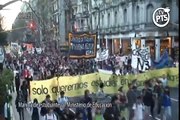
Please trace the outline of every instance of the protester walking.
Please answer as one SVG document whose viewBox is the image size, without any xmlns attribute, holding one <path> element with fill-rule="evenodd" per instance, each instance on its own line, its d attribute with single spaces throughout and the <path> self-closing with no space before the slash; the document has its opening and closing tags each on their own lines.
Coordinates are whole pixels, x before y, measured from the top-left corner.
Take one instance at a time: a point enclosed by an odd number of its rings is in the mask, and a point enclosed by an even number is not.
<svg viewBox="0 0 180 120">
<path fill-rule="evenodd" d="M 20 106 L 24 104 L 22 103 L 25 103 L 25 99 L 23 94 L 22 91 L 19 91 L 17 94 L 17 96 L 15 102 L 16 107 L 17 111 L 19 114 L 19 116 L 20 120 L 25 120 L 24 117 L 24 110 L 23 106 Z"/>
<path fill-rule="evenodd" d="M 102 104 L 106 102 L 107 98 L 107 96 L 104 92 L 104 83 L 101 82 L 99 85 L 99 89 L 97 93 L 96 92 L 96 97 L 97 101 L 96 99 L 97 103 L 98 103 Z M 96 108 L 96 110 L 95 110 L 97 114 L 101 114 L 102 116 L 102 120 L 104 120 L 103 115 L 104 111 L 105 113 L 105 108 Z"/>
<path fill-rule="evenodd" d="M 5 120 L 12 120 L 13 114 L 12 105 L 11 101 L 12 103 L 12 96 L 8 95 L 6 99 L 6 101 L 4 105 L 4 114 Z"/>
<path fill-rule="evenodd" d="M 60 94 L 60 96 L 57 101 L 58 101 L 59 106 L 60 104 L 60 109 L 59 113 L 58 113 L 61 119 L 66 119 L 64 115 L 65 115 L 64 112 L 65 114 L 65 110 L 68 102 L 68 98 L 65 96 L 65 92 L 63 91 L 61 91 Z"/>
<path fill-rule="evenodd" d="M 162 98 L 163 96 L 162 100 L 163 112 L 164 110 L 163 115 L 163 120 L 171 120 L 172 119 L 171 106 L 172 102 L 171 104 L 170 93 L 170 91 L 168 87 L 165 87 L 164 92 Z"/>
<path fill-rule="evenodd" d="M 149 114 L 151 114 L 151 115 L 154 119 L 154 111 L 153 110 L 154 102 L 152 89 L 151 89 L 148 81 L 146 81 L 145 84 L 145 88 L 143 90 L 143 102 L 145 106 L 145 119 L 149 119 Z"/>
<path fill-rule="evenodd" d="M 53 102 L 50 100 L 50 95 L 47 95 L 45 99 L 42 103 L 43 104 L 49 104 Z M 42 117 L 48 113 L 46 112 L 48 112 L 46 107 L 42 107 L 40 111 L 40 113 Z"/>
<path fill-rule="evenodd" d="M 112 107 L 110 107 L 106 108 L 106 109 L 103 115 L 104 119 L 105 120 L 120 120 L 120 112 L 118 107 L 119 101 L 117 96 L 113 96 L 111 100 Z"/>
<path fill-rule="evenodd" d="M 162 98 L 163 90 L 163 86 L 161 81 L 157 81 L 155 86 L 154 87 L 154 91 L 156 95 L 157 101 L 157 108 L 156 106 L 157 110 L 156 112 L 158 116 L 160 116 L 161 112 L 162 102 Z"/>
<path fill-rule="evenodd" d="M 21 86 L 21 90 L 23 95 L 25 99 L 26 104 L 28 101 L 28 89 L 26 81 L 23 81 L 22 85 Z"/>
<path fill-rule="evenodd" d="M 135 111 L 133 111 L 134 113 L 133 120 L 144 120 L 144 109 L 145 109 L 144 105 L 142 101 L 142 97 L 140 96 L 138 96 L 135 104 L 134 104 L 132 109 Z"/>
<path fill-rule="evenodd" d="M 135 102 L 136 104 L 136 99 L 137 97 L 135 91 L 131 88 L 133 88 L 132 84 L 130 84 L 128 85 L 129 89 L 127 93 L 128 105 L 129 116 L 129 120 L 132 120 L 133 118 L 133 109 L 132 109 Z"/>
<path fill-rule="evenodd" d="M 32 113 L 32 117 L 31 115 L 32 120 L 40 120 L 39 117 L 39 108 L 37 107 L 33 107 L 32 110 L 33 108 Z M 36 99 L 34 99 L 33 104 L 38 104 L 38 100 Z"/>
<path fill-rule="evenodd" d="M 15 80 L 16 92 L 19 92 L 20 82 L 20 78 L 18 73 L 16 73 Z"/>
<path fill-rule="evenodd" d="M 121 119 L 128 119 L 126 118 L 127 116 L 125 114 L 127 109 L 126 105 L 127 107 L 127 98 L 126 94 L 123 89 L 123 86 L 121 86 L 118 90 L 118 98 L 120 102 L 119 106 Z"/>
<path fill-rule="evenodd" d="M 57 120 L 57 116 L 55 114 L 53 110 L 53 108 L 48 108 L 47 111 L 48 112 L 44 115 L 43 120 Z"/>
<path fill-rule="evenodd" d="M 84 102 L 86 105 L 91 104 L 92 104 L 92 99 L 89 95 L 90 91 L 89 90 L 85 90 L 84 95 Z M 91 106 L 90 106 L 86 108 L 86 114 L 88 115 L 86 115 L 88 120 L 92 120 L 92 110 Z"/>
</svg>

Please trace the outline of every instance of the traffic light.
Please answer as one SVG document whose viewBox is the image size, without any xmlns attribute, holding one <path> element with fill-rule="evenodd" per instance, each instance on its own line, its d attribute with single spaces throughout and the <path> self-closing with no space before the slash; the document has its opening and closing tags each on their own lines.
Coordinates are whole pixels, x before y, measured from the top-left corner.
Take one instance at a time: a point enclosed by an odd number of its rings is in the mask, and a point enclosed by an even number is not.
<svg viewBox="0 0 180 120">
<path fill-rule="evenodd" d="M 36 23 L 33 21 L 32 21 L 28 23 L 28 28 L 33 31 L 36 30 Z"/>
</svg>

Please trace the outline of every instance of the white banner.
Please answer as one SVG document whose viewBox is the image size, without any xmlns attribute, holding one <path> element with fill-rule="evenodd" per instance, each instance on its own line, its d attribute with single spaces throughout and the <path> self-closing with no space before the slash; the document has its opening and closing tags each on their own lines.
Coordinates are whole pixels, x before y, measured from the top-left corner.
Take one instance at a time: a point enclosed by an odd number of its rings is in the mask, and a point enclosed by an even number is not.
<svg viewBox="0 0 180 120">
<path fill-rule="evenodd" d="M 35 48 L 37 53 L 37 54 L 41 54 L 42 50 L 41 48 Z"/>
<path fill-rule="evenodd" d="M 5 50 L 6 54 L 10 54 L 11 50 L 11 49 L 10 45 L 9 45 L 5 47 Z"/>
<path fill-rule="evenodd" d="M 137 69 L 141 71 L 144 71 L 150 69 L 151 64 L 150 49 L 149 47 L 144 47 L 146 48 L 137 48 L 132 51 L 133 52 L 132 55 L 132 60 L 131 64 L 132 68 Z"/>
<path fill-rule="evenodd" d="M 98 50 L 97 52 L 95 60 L 98 61 L 103 61 L 108 59 L 109 55 L 109 50 L 107 49 L 102 50 L 104 51 Z"/>
<path fill-rule="evenodd" d="M 18 43 L 12 42 L 11 41 L 11 46 L 10 46 L 12 51 L 14 51 L 18 52 L 19 48 L 19 47 Z"/>
<path fill-rule="evenodd" d="M 113 74 L 113 72 L 108 70 L 98 69 L 98 71 L 106 74 Z M 116 70 L 116 74 L 118 75 L 119 74 L 119 70 Z"/>
</svg>

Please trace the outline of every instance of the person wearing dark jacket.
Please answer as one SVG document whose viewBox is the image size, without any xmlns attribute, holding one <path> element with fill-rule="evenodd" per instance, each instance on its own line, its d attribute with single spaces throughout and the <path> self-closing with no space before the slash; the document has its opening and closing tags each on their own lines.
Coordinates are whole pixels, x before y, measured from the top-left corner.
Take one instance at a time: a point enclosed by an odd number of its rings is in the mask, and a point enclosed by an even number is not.
<svg viewBox="0 0 180 120">
<path fill-rule="evenodd" d="M 33 107 L 32 116 L 31 115 L 32 119 L 33 120 L 39 120 L 39 114 L 38 107 Z M 34 99 L 33 104 L 38 104 L 38 100 L 36 99 Z"/>
<path fill-rule="evenodd" d="M 146 84 L 144 89 L 143 90 L 143 102 L 145 106 L 145 110 L 147 114 L 151 113 L 152 117 L 154 117 L 154 109 L 153 111 L 154 107 L 154 103 L 155 105 L 154 101 L 152 89 L 150 88 L 148 84 Z"/>
<path fill-rule="evenodd" d="M 24 103 L 25 103 L 24 97 L 22 91 L 19 91 L 17 94 L 17 96 L 15 102 L 16 107 L 17 111 L 19 114 L 19 116 L 20 120 L 24 120 L 24 111 L 23 106 L 19 106 Z"/>
<path fill-rule="evenodd" d="M 134 85 L 130 84 L 128 85 L 129 89 L 127 93 L 127 97 L 128 105 L 127 103 L 128 107 L 129 115 L 129 120 L 132 120 L 133 116 L 133 112 L 134 113 L 132 108 L 133 108 L 134 103 L 136 103 L 136 99 L 137 97 L 136 93 L 133 88 L 133 86 Z"/>
<path fill-rule="evenodd" d="M 42 103 L 43 104 L 49 104 L 53 102 L 50 100 L 50 95 L 47 95 L 45 99 Z M 46 107 L 42 107 L 40 113 L 42 116 L 46 115 L 48 112 Z"/>
<path fill-rule="evenodd" d="M 30 81 L 34 80 L 33 79 L 33 77 L 32 76 L 28 76 L 27 80 L 27 84 L 29 92 L 30 95 Z"/>
<path fill-rule="evenodd" d="M 21 90 L 23 95 L 25 99 L 26 104 L 28 100 L 28 89 L 27 91 L 28 88 L 26 82 L 27 81 L 23 81 L 22 85 L 21 86 Z"/>
<path fill-rule="evenodd" d="M 112 107 L 110 107 L 106 108 L 105 112 L 103 116 L 105 120 L 121 120 L 119 119 L 120 117 L 120 112 L 118 106 L 119 101 L 117 96 L 113 96 L 111 100 Z"/>
<path fill-rule="evenodd" d="M 92 99 L 89 95 L 89 90 L 85 90 L 84 101 L 85 104 L 91 103 L 92 105 Z M 87 113 L 86 111 L 87 115 L 88 120 L 92 120 L 92 108 L 91 107 L 87 107 L 86 109 Z"/>
<path fill-rule="evenodd" d="M 161 96 L 163 93 L 163 87 L 161 81 L 158 81 L 154 87 L 154 92 L 156 93 L 157 97 L 157 113 L 159 116 L 161 112 L 162 102 L 162 96 Z"/>
<path fill-rule="evenodd" d="M 19 92 L 20 82 L 19 74 L 17 73 L 16 72 L 15 80 L 16 92 Z"/>
</svg>

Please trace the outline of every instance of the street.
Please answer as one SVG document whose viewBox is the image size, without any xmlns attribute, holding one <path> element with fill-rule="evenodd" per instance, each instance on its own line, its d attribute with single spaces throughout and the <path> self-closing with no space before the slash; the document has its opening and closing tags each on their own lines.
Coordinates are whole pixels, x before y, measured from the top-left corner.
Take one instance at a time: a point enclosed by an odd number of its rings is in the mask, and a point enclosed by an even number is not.
<svg viewBox="0 0 180 120">
<path fill-rule="evenodd" d="M 178 108 L 179 104 L 179 98 L 178 100 L 179 96 L 179 88 L 171 88 L 171 92 L 169 93 L 171 93 L 172 107 L 172 120 L 179 120 L 179 106 Z M 16 93 L 11 94 L 13 95 L 13 109 L 15 120 L 19 120 L 19 115 L 16 109 L 15 103 Z M 31 115 L 29 111 L 25 109 L 24 112 L 25 120 L 31 120 Z M 70 102 L 71 101 L 75 102 L 76 100 L 78 103 L 79 97 L 75 97 L 77 98 L 70 98 Z M 156 117 L 156 120 L 161 120 L 161 119 L 160 117 Z"/>
<path fill-rule="evenodd" d="M 76 115 L 76 119 L 91 120 L 101 120 L 103 117 L 107 120 L 130 120 L 133 116 L 133 120 L 169 120 L 179 120 L 179 83 L 179 11 L 179 0 L 85 0 L 0 0 L 0 107 L 1 105 L 0 115 L 9 120 L 21 120 L 17 111 L 15 101 L 19 103 L 17 107 L 20 113 L 23 107 L 24 120 L 29 120 L 37 118 L 39 111 L 39 119 L 37 120 L 54 120 L 54 114 L 49 113 L 67 114 L 63 112 L 68 107 L 74 111 L 78 108 L 82 108 Z M 17 86 L 17 91 L 12 92 L 13 84 Z M 110 109 L 104 109 L 106 103 L 108 103 Z M 44 107 L 41 113 L 45 118 L 41 119 L 40 111 Z M 161 114 L 157 115 L 159 110 L 161 103 Z M 33 111 L 33 107 L 37 107 L 38 104 L 38 110 Z M 165 91 L 167 84 L 170 90 Z M 67 120 L 70 120 L 68 111 Z M 10 99 L 12 94 L 12 105 Z M 93 109 L 86 109 L 91 106 Z M 105 112 L 104 116 L 99 115 Z M 76 104 L 72 108 L 71 104 Z M 154 115 L 152 108 L 154 106 Z M 13 112 L 10 111 L 12 106 Z M 54 100 L 59 96 L 58 100 Z M 171 119 L 167 116 L 173 117 Z"/>
</svg>

